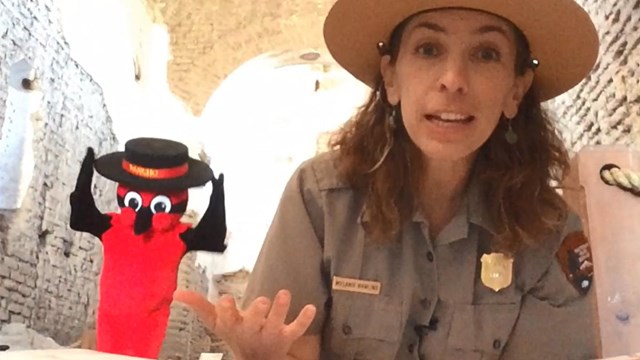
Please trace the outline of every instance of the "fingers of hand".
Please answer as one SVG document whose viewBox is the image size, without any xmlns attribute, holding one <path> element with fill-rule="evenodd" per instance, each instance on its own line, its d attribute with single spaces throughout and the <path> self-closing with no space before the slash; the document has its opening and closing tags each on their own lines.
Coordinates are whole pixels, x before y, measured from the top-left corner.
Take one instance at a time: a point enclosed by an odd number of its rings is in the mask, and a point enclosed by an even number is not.
<svg viewBox="0 0 640 360">
<path fill-rule="evenodd" d="M 273 303 L 268 313 L 265 328 L 280 328 L 284 323 L 290 306 L 291 300 L 291 295 L 289 291 L 285 290 L 280 290 L 274 298 Z"/>
<path fill-rule="evenodd" d="M 316 307 L 313 305 L 306 305 L 300 312 L 296 318 L 291 324 L 287 325 L 283 331 L 283 335 L 291 341 L 293 341 L 300 337 L 304 334 L 311 324 L 316 314 Z"/>
<path fill-rule="evenodd" d="M 268 298 L 264 297 L 259 297 L 254 300 L 244 312 L 244 316 L 249 319 L 258 318 L 266 318 L 269 312 L 271 306 L 271 302 Z"/>
<path fill-rule="evenodd" d="M 247 330 L 250 332 L 257 332 L 261 331 L 266 321 L 266 316 L 268 315 L 271 304 L 270 300 L 265 297 L 259 297 L 254 300 L 245 311 L 243 311 L 242 315 L 247 325 Z"/>
<path fill-rule="evenodd" d="M 217 315 L 216 306 L 208 301 L 204 296 L 199 293 L 192 291 L 180 290 L 176 290 L 173 295 L 173 299 L 186 305 L 193 309 L 202 322 L 211 330 L 215 332 Z"/>
<path fill-rule="evenodd" d="M 233 297 L 229 295 L 223 295 L 217 303 L 217 313 L 218 317 L 215 332 L 220 336 L 224 338 L 226 334 L 230 334 L 236 331 L 236 326 L 243 322 L 243 319 L 238 310 L 235 301 Z"/>
</svg>

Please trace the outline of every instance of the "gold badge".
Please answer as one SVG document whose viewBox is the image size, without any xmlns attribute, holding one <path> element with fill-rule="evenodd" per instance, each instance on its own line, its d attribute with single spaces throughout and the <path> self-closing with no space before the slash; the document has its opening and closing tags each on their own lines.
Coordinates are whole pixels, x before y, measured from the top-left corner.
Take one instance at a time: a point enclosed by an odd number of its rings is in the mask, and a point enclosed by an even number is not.
<svg viewBox="0 0 640 360">
<path fill-rule="evenodd" d="M 484 285 L 497 292 L 502 289 L 508 287 L 512 281 L 512 269 L 513 259 L 501 253 L 493 253 L 489 254 L 484 254 L 481 258 L 481 279 Z"/>
</svg>

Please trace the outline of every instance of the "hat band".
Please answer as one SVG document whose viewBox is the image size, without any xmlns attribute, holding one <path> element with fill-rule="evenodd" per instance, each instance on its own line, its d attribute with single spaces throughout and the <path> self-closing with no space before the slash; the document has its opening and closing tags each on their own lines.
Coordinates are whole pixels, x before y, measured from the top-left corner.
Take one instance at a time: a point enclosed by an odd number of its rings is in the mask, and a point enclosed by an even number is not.
<svg viewBox="0 0 640 360">
<path fill-rule="evenodd" d="M 175 167 L 169 168 L 149 168 L 137 165 L 129 162 L 124 158 L 122 161 L 122 166 L 125 171 L 133 175 L 144 178 L 151 179 L 171 179 L 179 177 L 185 175 L 188 171 L 189 168 L 188 163 Z"/>
</svg>

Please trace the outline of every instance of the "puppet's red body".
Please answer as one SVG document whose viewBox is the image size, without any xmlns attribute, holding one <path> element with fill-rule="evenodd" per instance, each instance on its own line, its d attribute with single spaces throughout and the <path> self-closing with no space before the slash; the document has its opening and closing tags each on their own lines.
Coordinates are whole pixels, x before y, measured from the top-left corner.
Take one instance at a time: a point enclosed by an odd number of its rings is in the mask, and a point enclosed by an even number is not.
<svg viewBox="0 0 640 360">
<path fill-rule="evenodd" d="M 111 227 L 102 237 L 104 260 L 100 283 L 100 298 L 97 317 L 97 350 L 106 352 L 150 358 L 157 358 L 164 338 L 173 293 L 176 288 L 177 272 L 181 260 L 186 251 L 186 246 L 178 235 L 190 226 L 178 222 L 177 217 L 171 214 L 156 214 L 151 230 L 139 236 L 134 235 L 133 228 L 135 213 L 132 208 L 123 208 L 121 214 L 111 213 Z"/>
</svg>

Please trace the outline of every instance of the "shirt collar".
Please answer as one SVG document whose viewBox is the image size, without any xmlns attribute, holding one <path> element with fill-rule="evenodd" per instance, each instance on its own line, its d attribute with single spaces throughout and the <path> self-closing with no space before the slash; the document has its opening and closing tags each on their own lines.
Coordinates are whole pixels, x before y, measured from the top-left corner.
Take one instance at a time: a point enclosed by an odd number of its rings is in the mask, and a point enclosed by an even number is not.
<svg viewBox="0 0 640 360">
<path fill-rule="evenodd" d="M 447 234 L 446 238 L 442 241 L 446 243 L 462 238 L 466 238 L 468 234 L 468 226 L 464 226 L 464 222 L 472 223 L 481 227 L 495 235 L 495 223 L 490 215 L 486 201 L 484 198 L 486 190 L 482 182 L 478 177 L 475 172 L 473 172 L 465 194 L 465 197 L 462 204 L 459 208 L 451 222 L 444 228 L 442 234 Z M 426 220 L 420 211 L 416 211 L 412 217 L 412 221 L 427 224 Z M 369 221 L 369 216 L 363 205 L 360 215 L 358 219 L 361 224 Z M 454 240 L 444 241 L 447 239 L 452 239 Z"/>
<path fill-rule="evenodd" d="M 495 235 L 495 224 L 488 210 L 488 207 L 484 199 L 485 189 L 481 180 L 476 176 L 472 176 L 466 191 L 462 202 L 451 221 L 445 227 L 434 241 L 435 245 L 444 245 L 468 237 L 469 223 L 480 226 L 489 232 Z M 413 221 L 422 223 L 422 226 L 428 226 L 427 222 L 422 213 L 418 211 L 413 215 Z"/>
<path fill-rule="evenodd" d="M 495 235 L 495 222 L 490 214 L 486 200 L 486 188 L 476 174 L 476 176 L 472 176 L 470 184 L 469 183 L 467 192 L 468 206 L 468 218 L 469 222 L 481 227 Z"/>
</svg>

